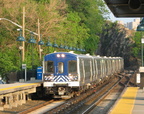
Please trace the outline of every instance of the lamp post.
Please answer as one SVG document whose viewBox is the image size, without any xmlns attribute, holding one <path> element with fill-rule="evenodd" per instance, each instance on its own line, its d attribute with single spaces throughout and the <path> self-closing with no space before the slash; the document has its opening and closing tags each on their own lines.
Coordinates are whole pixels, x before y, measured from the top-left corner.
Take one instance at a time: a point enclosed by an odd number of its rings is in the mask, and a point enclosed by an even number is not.
<svg viewBox="0 0 144 114">
<path fill-rule="evenodd" d="M 23 48 L 22 43 L 23 41 L 24 43 L 25 39 L 22 35 L 22 30 L 21 29 L 18 29 L 16 30 L 20 31 L 20 33 L 18 37 L 17 36 L 17 41 L 20 41 L 20 45 L 19 50 L 20 48 L 20 54 L 21 58 L 20 63 L 21 73 L 22 71 L 22 52 Z"/>
<path fill-rule="evenodd" d="M 56 37 L 53 45 L 54 48 L 58 48 L 58 45 L 56 43 Z"/>
<path fill-rule="evenodd" d="M 141 46 L 141 53 L 142 65 L 143 67 L 143 48 L 144 38 L 143 34 L 144 28 L 144 19 L 143 17 L 140 23 L 137 27 L 137 31 L 141 31 L 142 33 Z"/>
<path fill-rule="evenodd" d="M 40 57 L 40 61 L 42 59 L 41 54 L 41 52 L 44 50 L 41 49 L 41 45 L 44 45 L 44 41 L 43 43 L 41 36 L 40 38 L 40 42 L 39 40 L 38 44 L 40 48 L 39 51 Z"/>
<path fill-rule="evenodd" d="M 67 50 L 68 48 L 67 44 L 66 46 L 66 41 L 64 42 L 65 44 L 64 49 Z"/>
<path fill-rule="evenodd" d="M 59 48 L 62 49 L 64 49 L 64 46 L 62 44 L 62 38 L 61 41 Z"/>
<path fill-rule="evenodd" d="M 29 41 L 27 42 L 31 43 L 31 56 L 32 54 L 31 59 L 32 72 L 32 78 L 34 73 L 33 68 L 33 60 L 34 62 L 33 57 L 33 44 L 37 42 L 36 41 L 33 37 L 33 32 L 30 32 L 31 35 Z"/>
<path fill-rule="evenodd" d="M 46 46 L 48 46 L 48 55 L 49 53 L 49 46 L 53 46 L 52 45 L 49 40 L 50 37 L 48 37 L 48 43 L 47 41 Z"/>
<path fill-rule="evenodd" d="M 31 35 L 29 41 L 27 42 L 31 43 L 31 55 L 32 55 L 31 59 L 32 71 L 33 69 L 33 44 L 37 42 L 36 41 L 33 37 L 33 32 L 30 32 Z"/>
</svg>

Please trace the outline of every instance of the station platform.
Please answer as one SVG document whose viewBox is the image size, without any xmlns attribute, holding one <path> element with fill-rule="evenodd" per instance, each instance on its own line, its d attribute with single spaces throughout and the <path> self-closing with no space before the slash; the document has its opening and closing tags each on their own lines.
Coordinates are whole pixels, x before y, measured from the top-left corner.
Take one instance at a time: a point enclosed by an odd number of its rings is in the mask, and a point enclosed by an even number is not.
<svg viewBox="0 0 144 114">
<path fill-rule="evenodd" d="M 13 92 L 24 89 L 28 89 L 28 88 L 41 86 L 42 82 L 42 80 L 31 80 L 33 81 L 19 82 L 8 84 L 1 84 L 0 87 L 0 95 L 3 94 Z"/>
<path fill-rule="evenodd" d="M 144 91 L 143 89 L 139 89 L 139 87 L 127 87 L 127 88 L 115 104 L 113 108 L 110 110 L 109 114 L 144 114 Z"/>
<path fill-rule="evenodd" d="M 27 102 L 25 101 L 31 99 L 31 94 L 36 92 L 37 90 L 37 88 L 41 87 L 43 83 L 42 84 L 42 80 L 30 80 L 32 81 L 19 82 L 8 84 L 1 84 L 0 87 L 0 110 L 4 110 L 4 108 L 8 108 L 17 107 L 18 105 L 22 105 L 22 104 Z"/>
</svg>

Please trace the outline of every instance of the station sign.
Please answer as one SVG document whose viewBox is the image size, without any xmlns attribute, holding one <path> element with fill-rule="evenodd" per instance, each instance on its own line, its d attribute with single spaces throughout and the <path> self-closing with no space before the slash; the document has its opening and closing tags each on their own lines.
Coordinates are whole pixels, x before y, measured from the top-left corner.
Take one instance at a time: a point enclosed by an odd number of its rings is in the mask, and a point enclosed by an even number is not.
<svg viewBox="0 0 144 114">
<path fill-rule="evenodd" d="M 141 43 L 144 43 L 144 38 L 142 38 L 141 41 Z"/>
<path fill-rule="evenodd" d="M 26 64 L 22 64 L 22 69 L 26 69 Z"/>
<path fill-rule="evenodd" d="M 136 78 L 136 83 L 140 83 L 140 73 L 137 73 Z"/>
</svg>

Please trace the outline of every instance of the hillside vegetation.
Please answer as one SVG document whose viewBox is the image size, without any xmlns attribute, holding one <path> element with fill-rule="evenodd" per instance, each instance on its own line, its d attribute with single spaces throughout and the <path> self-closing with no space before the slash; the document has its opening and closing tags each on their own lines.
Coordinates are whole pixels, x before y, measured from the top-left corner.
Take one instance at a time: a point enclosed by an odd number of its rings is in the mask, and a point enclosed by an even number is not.
<svg viewBox="0 0 144 114">
<path fill-rule="evenodd" d="M 66 46 L 71 47 L 81 48 L 87 50 L 83 53 L 95 54 L 94 53 L 98 46 L 99 39 L 99 35 L 102 31 L 102 28 L 105 22 L 105 19 L 103 15 L 107 14 L 108 12 L 105 7 L 104 3 L 100 0 L 0 0 L 0 12 L 1 18 L 6 18 L 22 26 L 23 7 L 25 7 L 25 27 L 33 32 L 38 33 L 38 18 L 40 22 L 40 29 L 41 39 L 46 43 L 42 47 L 43 50 L 42 55 L 43 56 L 48 53 L 55 51 L 53 50 L 60 51 L 68 51 L 70 50 L 50 47 L 49 48 L 45 45 L 48 40 L 52 43 L 56 42 L 59 46 L 61 44 Z M 17 71 L 21 69 L 21 51 L 19 50 L 20 42 L 16 41 L 17 37 L 19 36 L 19 32 L 17 31 L 18 27 L 11 23 L 5 20 L 0 20 L 0 75 L 4 76 L 6 74 L 13 71 Z M 39 60 L 38 45 L 37 43 L 32 46 L 28 41 L 30 38 L 30 33 L 26 30 L 25 37 L 26 41 L 25 46 L 25 60 L 23 63 L 27 64 L 27 68 L 30 69 L 32 68 L 32 56 L 31 49 L 33 49 L 33 62 L 34 68 L 41 65 L 41 60 Z M 34 37 L 38 43 L 38 36 L 34 35 Z M 76 53 L 81 53 L 83 52 L 76 51 Z"/>
<path fill-rule="evenodd" d="M 53 44 L 56 43 L 60 46 L 61 45 L 65 46 L 78 48 L 86 50 L 84 51 L 75 51 L 75 53 L 83 53 L 98 54 L 102 56 L 120 56 L 124 58 L 125 62 L 125 67 L 130 67 L 135 66 L 134 69 L 138 69 L 138 60 L 140 64 L 139 58 L 141 58 L 141 44 L 140 42 L 141 36 L 139 32 L 131 31 L 127 30 L 122 26 L 118 25 L 117 23 L 107 22 L 107 16 L 108 12 L 102 0 L 0 0 L 0 12 L 1 18 L 5 18 L 10 20 L 22 26 L 23 16 L 23 8 L 25 8 L 25 28 L 38 34 L 38 18 L 40 23 L 40 31 L 41 39 L 45 44 L 40 47 L 43 49 L 42 53 L 42 57 L 47 54 L 56 51 L 71 51 L 68 49 L 55 48 L 51 46 L 45 46 L 48 41 Z M 19 48 L 22 42 L 16 41 L 17 37 L 21 34 L 17 31 L 18 27 L 8 21 L 4 20 L 0 20 L 0 74 L 3 77 L 7 76 L 11 72 L 16 72 L 21 70 L 22 63 L 26 64 L 28 70 L 32 69 L 36 69 L 37 67 L 42 65 L 42 59 L 40 60 L 39 56 L 38 35 L 33 35 L 37 43 L 32 45 L 32 44 L 28 42 L 31 36 L 27 29 L 25 32 L 25 40 L 26 38 L 25 47 L 25 61 L 21 62 L 21 51 Z"/>
<path fill-rule="evenodd" d="M 99 55 L 103 56 L 114 57 L 123 57 L 124 61 L 125 70 L 126 69 L 131 69 L 135 70 L 139 68 L 139 66 L 141 63 L 140 59 L 141 57 L 141 45 L 140 41 L 141 37 L 140 33 L 135 31 L 136 30 L 129 30 L 122 25 L 117 23 L 106 22 L 104 27 L 103 30 L 102 34 L 100 36 L 100 42 L 96 53 Z"/>
</svg>

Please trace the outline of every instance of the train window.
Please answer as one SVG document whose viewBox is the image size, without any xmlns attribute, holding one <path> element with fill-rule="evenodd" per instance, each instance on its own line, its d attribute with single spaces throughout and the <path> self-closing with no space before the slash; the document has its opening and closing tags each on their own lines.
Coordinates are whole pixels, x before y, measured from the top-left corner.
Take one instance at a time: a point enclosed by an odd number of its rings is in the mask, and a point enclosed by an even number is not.
<svg viewBox="0 0 144 114">
<path fill-rule="evenodd" d="M 72 61 L 69 61 L 68 65 L 69 73 L 77 73 L 77 62 L 74 60 L 70 60 Z"/>
<path fill-rule="evenodd" d="M 64 71 L 64 66 L 63 62 L 59 62 L 58 65 L 58 71 L 59 73 L 63 73 Z"/>
<path fill-rule="evenodd" d="M 53 73 L 54 69 L 54 65 L 53 61 L 47 61 L 46 68 L 46 72 L 51 73 Z"/>
</svg>

